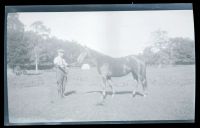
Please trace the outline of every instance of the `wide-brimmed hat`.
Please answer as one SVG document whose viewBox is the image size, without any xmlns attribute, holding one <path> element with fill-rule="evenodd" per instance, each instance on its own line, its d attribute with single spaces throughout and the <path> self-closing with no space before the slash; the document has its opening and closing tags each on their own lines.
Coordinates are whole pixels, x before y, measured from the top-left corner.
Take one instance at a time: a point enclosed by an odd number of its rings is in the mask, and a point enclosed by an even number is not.
<svg viewBox="0 0 200 128">
<path fill-rule="evenodd" d="M 64 53 L 64 50 L 62 49 L 58 49 L 57 52 L 60 53 Z"/>
</svg>

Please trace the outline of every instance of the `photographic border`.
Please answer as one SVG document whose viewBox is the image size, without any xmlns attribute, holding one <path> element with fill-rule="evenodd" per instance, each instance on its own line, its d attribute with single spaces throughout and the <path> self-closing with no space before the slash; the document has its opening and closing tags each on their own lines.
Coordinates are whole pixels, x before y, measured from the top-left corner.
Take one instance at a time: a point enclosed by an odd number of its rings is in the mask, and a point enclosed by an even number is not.
<svg viewBox="0 0 200 128">
<path fill-rule="evenodd" d="M 8 13 L 15 12 L 61 12 L 65 11 L 69 12 L 90 11 L 139 11 L 146 10 L 144 11 L 151 10 L 189 10 L 193 9 L 193 4 L 191 3 L 179 3 L 151 4 L 145 4 L 141 3 L 143 4 L 111 4 L 107 5 L 103 4 L 78 5 L 38 5 L 12 6 L 5 6 L 5 9 L 4 24 L 6 24 L 7 22 L 6 18 Z M 197 81 L 194 83 L 196 83 L 196 87 L 195 110 L 195 121 L 181 120 L 174 121 L 170 120 L 165 121 L 161 120 L 151 121 L 98 121 L 92 122 L 94 121 L 88 122 L 62 122 L 58 123 L 56 122 L 48 123 L 44 122 L 40 123 L 22 123 L 24 124 L 16 123 L 18 124 L 13 123 L 9 123 L 8 116 L 9 118 L 8 112 L 7 85 L 7 62 L 6 64 L 7 56 L 6 57 L 7 50 L 7 42 L 6 37 L 7 33 L 6 26 L 4 25 L 4 125 L 71 125 L 76 124 L 74 125 L 97 124 L 175 124 L 180 123 L 192 125 L 196 122 L 197 116 L 196 112 L 197 108 L 197 94 L 200 92 L 197 92 Z M 196 45 L 197 42 L 196 37 L 197 35 L 195 30 L 195 43 Z M 195 45 L 195 50 L 196 52 L 197 50 L 197 46 Z M 197 59 L 197 54 L 195 51 L 196 54 L 196 61 Z M 197 80 L 197 75 L 196 78 Z"/>
</svg>

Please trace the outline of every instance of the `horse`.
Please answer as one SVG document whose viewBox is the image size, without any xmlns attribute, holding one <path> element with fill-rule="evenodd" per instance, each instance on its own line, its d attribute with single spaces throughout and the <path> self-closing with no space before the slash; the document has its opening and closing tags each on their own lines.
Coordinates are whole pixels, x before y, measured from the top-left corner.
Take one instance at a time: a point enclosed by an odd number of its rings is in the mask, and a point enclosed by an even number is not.
<svg viewBox="0 0 200 128">
<path fill-rule="evenodd" d="M 88 48 L 84 48 L 83 52 L 81 52 L 77 59 L 77 61 L 79 64 L 83 63 L 84 60 L 88 59 L 92 61 L 96 66 L 97 70 L 100 75 L 102 79 L 102 96 L 104 100 L 106 96 L 106 86 L 108 85 L 111 87 L 112 91 L 112 97 L 114 97 L 115 91 L 113 87 L 112 77 L 121 77 L 129 74 L 130 72 L 132 75 L 134 80 L 135 79 L 137 81 L 137 85 L 136 88 L 138 88 L 138 85 L 141 84 L 143 88 L 144 93 L 141 95 L 146 96 L 147 83 L 146 72 L 146 67 L 145 63 L 133 55 L 126 56 L 124 57 L 114 58 L 107 55 L 105 55 L 101 53 L 99 53 Z M 133 98 L 136 94 L 136 93 L 135 89 L 133 89 L 132 94 Z"/>
</svg>

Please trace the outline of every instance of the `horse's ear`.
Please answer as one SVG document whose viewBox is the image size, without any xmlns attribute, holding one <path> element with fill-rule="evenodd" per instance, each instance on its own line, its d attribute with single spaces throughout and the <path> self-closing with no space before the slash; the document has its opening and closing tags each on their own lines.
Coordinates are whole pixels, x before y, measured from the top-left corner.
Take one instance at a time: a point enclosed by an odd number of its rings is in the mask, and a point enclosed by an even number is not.
<svg viewBox="0 0 200 128">
<path fill-rule="evenodd" d="M 89 53 L 89 48 L 85 46 L 84 48 L 87 53 Z"/>
<path fill-rule="evenodd" d="M 85 45 L 84 44 L 83 49 L 86 54 L 89 54 L 90 53 L 90 49 Z"/>
<path fill-rule="evenodd" d="M 87 47 L 85 46 L 83 46 L 83 51 L 87 51 Z"/>
</svg>

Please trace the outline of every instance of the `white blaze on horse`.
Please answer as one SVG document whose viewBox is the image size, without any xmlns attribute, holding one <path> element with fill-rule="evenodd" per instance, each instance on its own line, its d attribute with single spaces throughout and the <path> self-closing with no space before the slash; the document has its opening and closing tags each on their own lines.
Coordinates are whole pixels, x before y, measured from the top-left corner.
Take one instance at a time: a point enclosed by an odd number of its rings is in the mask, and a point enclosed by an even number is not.
<svg viewBox="0 0 200 128">
<path fill-rule="evenodd" d="M 121 77 L 131 73 L 133 77 L 137 82 L 137 88 L 139 84 L 141 84 L 143 88 L 143 96 L 147 95 L 146 94 L 147 84 L 146 71 L 146 67 L 145 63 L 140 60 L 134 56 L 129 56 L 117 58 L 115 58 L 105 55 L 103 55 L 85 48 L 85 50 L 81 53 L 77 59 L 78 63 L 84 63 L 82 62 L 86 59 L 91 59 L 96 64 L 98 72 L 101 76 L 103 83 L 102 82 L 102 87 L 103 91 L 102 92 L 103 100 L 106 96 L 106 87 L 107 85 L 111 87 L 112 91 L 112 97 L 114 96 L 115 92 L 114 88 L 113 87 L 112 77 Z M 133 89 L 132 94 L 134 97 L 136 94 L 136 93 L 135 89 Z"/>
</svg>

